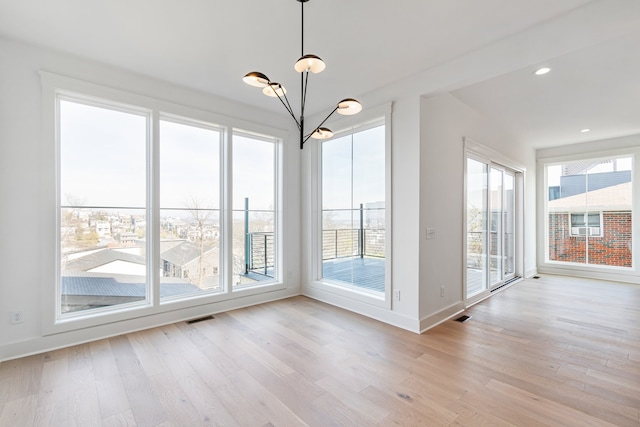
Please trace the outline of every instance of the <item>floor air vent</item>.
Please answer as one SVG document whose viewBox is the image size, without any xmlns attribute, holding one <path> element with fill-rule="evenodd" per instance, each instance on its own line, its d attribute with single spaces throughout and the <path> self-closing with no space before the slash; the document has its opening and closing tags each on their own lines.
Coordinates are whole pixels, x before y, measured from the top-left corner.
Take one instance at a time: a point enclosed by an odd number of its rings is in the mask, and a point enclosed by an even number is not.
<svg viewBox="0 0 640 427">
<path fill-rule="evenodd" d="M 193 324 L 195 323 L 214 319 L 214 317 L 210 315 L 205 317 L 189 320 L 185 322 L 188 324 Z"/>
<path fill-rule="evenodd" d="M 471 316 L 464 315 L 456 319 L 455 320 L 455 321 L 460 322 L 464 322 L 472 318 L 471 317 Z"/>
<path fill-rule="evenodd" d="M 503 284 L 507 285 L 512 283 L 521 279 L 521 277 L 519 276 L 514 276 L 514 277 L 504 282 L 506 283 Z"/>
<path fill-rule="evenodd" d="M 514 276 L 514 277 L 506 281 L 501 285 L 496 287 L 496 288 L 491 289 L 490 293 L 491 292 L 494 292 L 503 288 L 521 279 L 521 277 L 519 276 Z"/>
</svg>

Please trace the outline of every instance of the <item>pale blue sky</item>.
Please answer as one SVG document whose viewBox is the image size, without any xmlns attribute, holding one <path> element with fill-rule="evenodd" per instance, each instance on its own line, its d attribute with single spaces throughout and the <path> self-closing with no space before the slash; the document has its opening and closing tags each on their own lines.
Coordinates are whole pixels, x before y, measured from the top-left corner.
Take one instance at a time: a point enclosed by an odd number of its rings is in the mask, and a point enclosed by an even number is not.
<svg viewBox="0 0 640 427">
<path fill-rule="evenodd" d="M 75 203 L 87 206 L 116 207 L 144 207 L 146 198 L 146 161 L 147 121 L 145 116 L 122 112 L 61 100 L 61 204 Z M 196 204 L 201 208 L 220 209 L 220 155 L 221 131 L 214 129 L 162 120 L 160 124 L 160 202 L 162 208 L 189 208 Z M 250 209 L 274 209 L 274 193 L 275 143 L 234 134 L 233 145 L 233 209 L 244 209 L 244 197 L 250 197 Z"/>
</svg>

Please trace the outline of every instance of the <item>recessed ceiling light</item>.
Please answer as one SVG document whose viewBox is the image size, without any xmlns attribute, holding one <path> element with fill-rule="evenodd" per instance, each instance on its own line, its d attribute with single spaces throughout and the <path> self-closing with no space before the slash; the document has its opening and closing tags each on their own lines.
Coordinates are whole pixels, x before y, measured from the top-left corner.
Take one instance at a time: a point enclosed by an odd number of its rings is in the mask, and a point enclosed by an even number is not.
<svg viewBox="0 0 640 427">
<path fill-rule="evenodd" d="M 591 131 L 591 129 L 587 128 L 583 128 L 585 129 L 581 129 L 580 132 L 582 133 L 586 133 Z"/>
<path fill-rule="evenodd" d="M 534 71 L 534 74 L 537 75 L 543 75 L 549 73 L 551 70 L 551 68 L 547 67 L 543 67 Z"/>
</svg>

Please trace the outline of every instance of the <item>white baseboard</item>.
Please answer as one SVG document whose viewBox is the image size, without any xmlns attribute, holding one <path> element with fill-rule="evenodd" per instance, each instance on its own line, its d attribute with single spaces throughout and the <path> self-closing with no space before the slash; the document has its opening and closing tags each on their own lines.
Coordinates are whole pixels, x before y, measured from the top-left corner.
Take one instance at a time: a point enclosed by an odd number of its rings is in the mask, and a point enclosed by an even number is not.
<svg viewBox="0 0 640 427">
<path fill-rule="evenodd" d="M 115 336 L 206 316 L 254 305 L 288 298 L 299 295 L 299 288 L 290 290 L 286 289 L 252 295 L 245 297 L 216 302 L 209 304 L 186 308 L 108 324 L 56 334 L 32 338 L 21 341 L 0 345 L 0 362 L 21 357 L 37 354 L 75 345 L 81 344 Z"/>
<path fill-rule="evenodd" d="M 530 278 L 538 274 L 538 272 L 537 268 L 533 268 L 526 271 L 525 270 L 524 278 Z"/>
<path fill-rule="evenodd" d="M 342 308 L 385 323 L 416 333 L 420 333 L 419 324 L 418 320 L 401 315 L 384 307 L 369 304 L 341 295 L 327 291 L 314 286 L 303 286 L 301 294 L 322 302 Z"/>
<path fill-rule="evenodd" d="M 465 308 L 463 302 L 458 302 L 436 313 L 429 315 L 420 319 L 420 334 L 452 318 L 463 312 Z"/>
</svg>

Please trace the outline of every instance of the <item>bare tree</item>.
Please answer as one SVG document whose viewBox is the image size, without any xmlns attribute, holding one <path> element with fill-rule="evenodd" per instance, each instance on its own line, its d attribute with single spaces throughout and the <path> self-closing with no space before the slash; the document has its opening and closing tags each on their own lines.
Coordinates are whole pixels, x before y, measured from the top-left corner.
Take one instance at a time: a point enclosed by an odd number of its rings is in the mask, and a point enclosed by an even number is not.
<svg viewBox="0 0 640 427">
<path fill-rule="evenodd" d="M 204 276 L 203 274 L 205 250 L 205 229 L 208 222 L 209 222 L 212 210 L 203 206 L 204 204 L 201 200 L 191 194 L 189 200 L 185 202 L 185 205 L 195 223 L 196 231 L 195 237 L 199 250 L 198 272 L 195 279 L 198 287 L 202 288 Z"/>
</svg>

